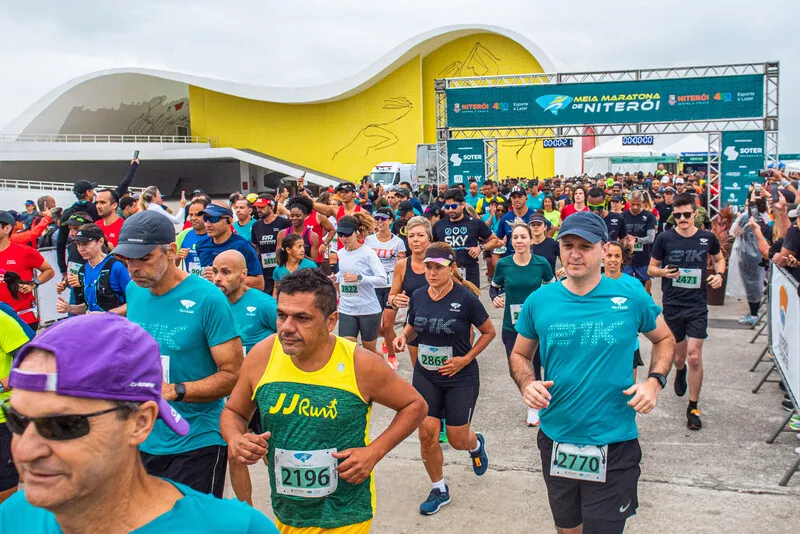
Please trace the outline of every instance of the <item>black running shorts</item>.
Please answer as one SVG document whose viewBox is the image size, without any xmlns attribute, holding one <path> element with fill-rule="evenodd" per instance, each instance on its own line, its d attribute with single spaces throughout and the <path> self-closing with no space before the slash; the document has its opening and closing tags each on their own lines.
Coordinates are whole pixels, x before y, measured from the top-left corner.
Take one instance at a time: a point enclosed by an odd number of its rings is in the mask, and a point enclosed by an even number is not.
<svg viewBox="0 0 800 534">
<path fill-rule="evenodd" d="M 12 457 L 11 450 L 12 433 L 4 423 L 0 423 L 0 491 L 4 491 L 16 487 L 19 483 L 19 476 Z"/>
<path fill-rule="evenodd" d="M 462 426 L 470 423 L 473 415 L 479 392 L 479 380 L 469 383 L 459 383 L 451 385 L 435 382 L 429 379 L 415 368 L 412 381 L 413 387 L 418 391 L 428 404 L 428 416 L 446 419 L 447 426 Z"/>
<path fill-rule="evenodd" d="M 708 336 L 707 332 L 708 324 L 708 310 L 706 306 L 698 307 L 664 306 L 663 311 L 663 316 L 666 323 L 674 335 L 676 342 L 681 342 L 687 337 L 698 339 L 706 339 Z"/>
<path fill-rule="evenodd" d="M 227 446 L 214 445 L 175 455 L 152 455 L 142 452 L 141 456 L 146 470 L 150 475 L 162 477 L 180 483 L 184 484 L 197 491 L 222 498 L 223 494 L 227 464 Z"/>
<path fill-rule="evenodd" d="M 635 515 L 638 505 L 638 482 L 640 471 L 641 450 L 637 439 L 610 444 L 608 448 L 608 464 L 606 482 L 583 481 L 567 478 L 549 476 L 553 442 L 540 428 L 537 439 L 550 506 L 556 526 L 560 528 L 574 528 L 584 523 L 584 533 L 590 523 L 606 525 L 607 530 L 601 532 L 622 532 L 626 519 Z"/>
</svg>

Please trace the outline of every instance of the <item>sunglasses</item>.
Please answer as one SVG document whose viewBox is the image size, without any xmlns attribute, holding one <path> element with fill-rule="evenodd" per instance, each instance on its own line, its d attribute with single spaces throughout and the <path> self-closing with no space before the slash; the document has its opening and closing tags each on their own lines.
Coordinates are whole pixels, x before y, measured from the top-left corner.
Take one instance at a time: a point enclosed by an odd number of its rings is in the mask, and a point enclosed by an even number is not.
<svg viewBox="0 0 800 534">
<path fill-rule="evenodd" d="M 89 418 L 125 409 L 121 406 L 88 414 L 76 414 L 31 418 L 24 416 L 15 410 L 5 401 L 0 406 L 6 419 L 6 425 L 13 434 L 22 435 L 31 422 L 35 425 L 37 431 L 42 438 L 55 441 L 66 441 L 86 436 L 90 431 Z"/>
<path fill-rule="evenodd" d="M 347 233 L 337 232 L 338 237 L 349 237 L 353 234 L 351 233 Z"/>
<path fill-rule="evenodd" d="M 677 220 L 682 218 L 691 219 L 693 216 L 693 212 L 673 212 L 674 218 Z"/>
<path fill-rule="evenodd" d="M 214 224 L 218 223 L 225 216 L 212 216 L 204 214 L 202 217 L 204 222 L 208 222 Z"/>
<path fill-rule="evenodd" d="M 457 204 L 445 204 L 443 205 L 443 209 L 448 210 L 454 210 L 456 209 L 461 205 L 456 203 Z"/>
<path fill-rule="evenodd" d="M 605 206 L 602 204 L 589 204 L 587 205 L 590 211 L 600 211 L 604 210 Z"/>
<path fill-rule="evenodd" d="M 378 215 L 373 218 L 377 221 L 387 221 L 391 218 L 390 217 L 383 215 Z"/>
</svg>

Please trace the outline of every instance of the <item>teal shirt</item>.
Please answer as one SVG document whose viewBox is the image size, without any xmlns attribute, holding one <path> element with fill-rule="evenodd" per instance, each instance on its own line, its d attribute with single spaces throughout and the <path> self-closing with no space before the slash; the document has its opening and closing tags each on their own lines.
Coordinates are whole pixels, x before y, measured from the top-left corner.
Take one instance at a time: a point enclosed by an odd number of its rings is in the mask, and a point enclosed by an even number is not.
<svg viewBox="0 0 800 534">
<path fill-rule="evenodd" d="M 240 235 L 248 241 L 248 242 L 252 240 L 251 238 L 252 228 L 255 223 L 257 219 L 252 216 L 249 222 L 242 227 L 237 219 L 233 224 L 236 233 Z"/>
<path fill-rule="evenodd" d="M 127 318 L 140 326 L 156 339 L 160 347 L 165 382 L 172 383 L 196 381 L 217 373 L 218 367 L 211 354 L 210 348 L 240 336 L 226 296 L 216 286 L 204 279 L 196 276 L 189 276 L 174 288 L 161 296 L 154 296 L 148 288 L 142 288 L 131 282 L 127 287 Z M 173 432 L 159 418 L 155 424 L 154 430 L 140 447 L 141 451 L 155 455 L 165 455 L 182 453 L 213 445 L 226 445 L 219 431 L 219 421 L 224 402 L 220 399 L 206 403 L 169 402 L 171 406 L 185 418 L 191 427 L 190 432 L 182 437 Z"/>
<path fill-rule="evenodd" d="M 530 294 L 540 288 L 542 284 L 554 280 L 554 274 L 548 261 L 540 256 L 533 254 L 527 266 L 521 266 L 515 263 L 512 255 L 504 257 L 499 260 L 495 269 L 492 285 L 505 290 L 505 306 L 503 320 L 503 329 L 514 332 L 515 328 L 512 322 L 511 305 L 522 305 Z"/>
<path fill-rule="evenodd" d="M 231 305 L 231 309 L 238 327 L 245 354 L 256 344 L 271 335 L 276 333 L 277 309 L 277 302 L 273 297 L 255 289 L 248 289 L 238 300 Z"/>
<path fill-rule="evenodd" d="M 640 291 L 644 295 L 652 300 L 652 296 L 648 294 L 643 285 L 635 278 L 625 273 L 621 273 L 623 274 L 616 280 L 619 282 L 635 291 Z M 633 350 L 634 352 L 640 348 L 640 344 L 638 336 L 637 336 Z"/>
<path fill-rule="evenodd" d="M 279 532 L 273 523 L 263 514 L 245 503 L 230 499 L 219 499 L 211 495 L 198 492 L 182 484 L 167 480 L 183 494 L 171 510 L 157 517 L 145 525 L 133 531 L 132 534 L 215 534 L 223 532 L 227 534 L 275 534 Z M 10 496 L 0 507 L 0 522 L 3 534 L 63 534 L 53 512 L 33 506 L 26 500 L 24 491 L 19 491 Z"/>
<path fill-rule="evenodd" d="M 561 282 L 545 285 L 527 298 L 516 326 L 518 333 L 526 338 L 539 341 L 544 378 L 555 383 L 549 390 L 551 396 L 550 405 L 540 411 L 541 430 L 552 440 L 582 445 L 602 445 L 637 439 L 636 412 L 626 403 L 631 399 L 622 392 L 633 384 L 631 348 L 639 332 L 650 332 L 656 328 L 656 320 L 661 310 L 650 298 L 624 284 L 603 276 L 597 286 L 585 296 L 577 296 L 567 290 Z"/>
<path fill-rule="evenodd" d="M 285 265 L 280 265 L 274 268 L 273 275 L 273 280 L 277 282 L 282 278 L 290 273 L 290 272 Z M 297 270 L 308 268 L 317 268 L 317 264 L 305 257 L 300 263 Z"/>
<path fill-rule="evenodd" d="M 534 197 L 530 194 L 527 195 L 526 205 L 530 210 L 534 211 L 543 210 L 543 202 L 545 195 L 541 192 Z"/>
<path fill-rule="evenodd" d="M 475 209 L 479 200 L 485 198 L 482 194 L 478 193 L 477 195 L 473 196 L 471 194 L 467 193 L 465 196 L 465 201 Z"/>
</svg>

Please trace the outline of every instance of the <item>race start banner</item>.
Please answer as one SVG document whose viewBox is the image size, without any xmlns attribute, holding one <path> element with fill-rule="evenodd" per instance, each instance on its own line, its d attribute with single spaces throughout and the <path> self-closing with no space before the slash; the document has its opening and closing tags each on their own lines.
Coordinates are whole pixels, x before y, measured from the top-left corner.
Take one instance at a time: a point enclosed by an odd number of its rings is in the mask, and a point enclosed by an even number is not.
<svg viewBox="0 0 800 534">
<path fill-rule="evenodd" d="M 722 154 L 720 163 L 721 207 L 726 205 L 744 207 L 746 202 L 748 190 L 751 183 L 764 180 L 758 176 L 758 171 L 764 168 L 765 160 L 765 131 L 734 131 L 732 132 L 722 132 L 721 137 Z"/>
<path fill-rule="evenodd" d="M 758 118 L 764 116 L 764 75 L 733 75 L 729 76 L 630 81 L 450 88 L 446 89 L 447 105 L 447 124 L 449 128 L 482 128 L 609 124 L 647 122 L 694 121 L 741 118 Z"/>
<path fill-rule="evenodd" d="M 462 140 L 450 140 L 447 142 L 448 158 L 448 183 L 451 187 L 462 183 L 468 190 L 468 184 L 472 178 L 478 183 L 479 187 L 483 184 L 485 178 L 484 139 L 464 139 Z"/>
</svg>

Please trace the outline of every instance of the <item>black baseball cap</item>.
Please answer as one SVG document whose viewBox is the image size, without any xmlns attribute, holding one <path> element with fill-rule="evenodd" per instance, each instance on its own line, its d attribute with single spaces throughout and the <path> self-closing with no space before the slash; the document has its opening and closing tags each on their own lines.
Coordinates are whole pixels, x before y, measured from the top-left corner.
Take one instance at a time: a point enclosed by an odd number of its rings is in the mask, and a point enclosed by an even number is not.
<svg viewBox="0 0 800 534">
<path fill-rule="evenodd" d="M 14 216 L 10 213 L 8 211 L 0 210 L 0 224 L 4 224 L 14 226 L 16 220 Z"/>
<path fill-rule="evenodd" d="M 88 191 L 98 187 L 98 183 L 84 180 L 80 180 L 75 182 L 73 186 L 73 192 L 77 195 L 81 196 Z"/>
<path fill-rule="evenodd" d="M 175 229 L 171 221 L 163 215 L 153 210 L 147 210 L 135 214 L 125 220 L 119 235 L 118 245 L 113 249 L 112 254 L 134 259 L 138 259 L 152 252 L 156 246 L 175 242 Z"/>
<path fill-rule="evenodd" d="M 423 216 L 429 219 L 433 217 L 441 217 L 442 211 L 440 207 L 434 204 L 428 206 L 423 214 Z"/>
<path fill-rule="evenodd" d="M 614 195 L 611 197 L 611 201 L 614 202 L 622 202 L 623 200 L 622 196 L 618 195 Z"/>
<path fill-rule="evenodd" d="M 336 231 L 337 233 L 347 235 L 347 236 L 351 235 L 358 230 L 357 224 L 351 221 L 344 219 L 346 220 L 340 220 L 337 226 Z"/>
<path fill-rule="evenodd" d="M 73 239 L 78 242 L 86 243 L 87 242 L 100 239 L 104 237 L 103 231 L 98 227 L 90 227 L 79 230 Z"/>
<path fill-rule="evenodd" d="M 373 217 L 377 219 L 383 217 L 390 219 L 394 219 L 394 215 L 391 209 L 387 207 L 379 208 L 373 213 Z"/>
<path fill-rule="evenodd" d="M 527 196 L 527 193 L 523 187 L 519 185 L 517 185 L 512 188 L 508 196 L 512 196 L 516 194 L 520 195 Z"/>
<path fill-rule="evenodd" d="M 544 215 L 536 213 L 530 219 L 530 224 L 531 224 L 535 222 L 539 222 L 544 224 L 547 225 L 549 224 L 548 220 L 544 217 Z"/>
<path fill-rule="evenodd" d="M 345 183 L 341 183 L 336 187 L 336 191 L 343 191 L 354 192 L 356 191 L 355 186 L 355 185 L 349 182 L 343 182 Z"/>
<path fill-rule="evenodd" d="M 570 235 L 575 235 L 584 239 L 593 244 L 599 241 L 608 241 L 608 234 L 607 227 L 603 219 L 597 214 L 590 212 L 577 212 L 565 218 L 559 230 L 558 239 Z"/>
<path fill-rule="evenodd" d="M 402 216 L 403 215 L 409 212 L 413 212 L 414 208 L 410 201 L 403 201 L 399 203 L 397 211 L 398 215 Z"/>
<path fill-rule="evenodd" d="M 75 212 L 67 219 L 66 224 L 70 226 L 80 226 L 86 224 L 93 223 L 94 221 L 88 213 L 82 212 Z"/>
</svg>

